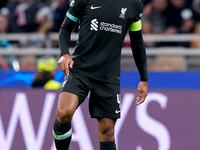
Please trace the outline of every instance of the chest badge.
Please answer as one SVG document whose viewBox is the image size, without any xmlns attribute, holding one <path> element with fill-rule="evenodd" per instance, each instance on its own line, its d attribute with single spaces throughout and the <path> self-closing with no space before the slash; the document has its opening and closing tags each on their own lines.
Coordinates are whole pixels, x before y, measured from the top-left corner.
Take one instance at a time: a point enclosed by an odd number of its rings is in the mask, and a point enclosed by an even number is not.
<svg viewBox="0 0 200 150">
<path fill-rule="evenodd" d="M 119 18 L 125 19 L 125 14 L 127 10 L 127 8 L 121 8 L 121 15 L 120 13 Z"/>
</svg>

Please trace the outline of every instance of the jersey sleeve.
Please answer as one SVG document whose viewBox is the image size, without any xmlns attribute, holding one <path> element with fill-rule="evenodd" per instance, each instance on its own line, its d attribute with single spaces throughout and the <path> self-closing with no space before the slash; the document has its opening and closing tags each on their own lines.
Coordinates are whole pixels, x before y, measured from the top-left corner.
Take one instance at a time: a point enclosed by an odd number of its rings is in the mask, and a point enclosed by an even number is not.
<svg viewBox="0 0 200 150">
<path fill-rule="evenodd" d="M 133 21 L 129 28 L 130 31 L 138 31 L 142 29 L 142 25 L 141 20 L 142 15 L 143 5 L 141 1 L 139 0 L 137 0 L 135 4 L 135 9 L 136 9 Z"/>
<path fill-rule="evenodd" d="M 70 9 L 67 11 L 66 16 L 70 19 L 75 22 L 78 22 L 82 15 L 83 14 L 85 1 L 83 0 L 72 0 L 71 4 L 70 5 Z"/>
<path fill-rule="evenodd" d="M 66 16 L 61 26 L 59 33 L 58 44 L 59 42 L 60 54 L 61 56 L 65 54 L 69 54 L 69 49 L 70 37 L 73 27 L 75 26 L 76 22 L 75 22 L 69 18 L 67 17 Z"/>
<path fill-rule="evenodd" d="M 59 32 L 59 37 L 58 44 L 59 42 L 60 54 L 61 56 L 65 54 L 69 54 L 69 50 L 70 36 L 73 28 L 77 22 L 78 22 L 82 15 L 83 14 L 84 6 L 83 4 L 84 0 L 72 0 L 71 4 L 70 5 L 70 9 L 67 11 L 66 16 L 61 26 L 61 28 Z"/>
<path fill-rule="evenodd" d="M 141 29 L 140 31 L 132 32 L 134 31 L 129 31 L 130 39 L 131 43 L 131 47 L 133 54 L 134 59 L 139 72 L 141 81 L 145 81 L 148 82 L 147 65 L 146 54 L 146 50 L 144 44 Z"/>
<path fill-rule="evenodd" d="M 135 7 L 136 9 L 134 18 L 132 23 L 129 28 L 130 31 L 129 32 L 131 44 L 131 47 L 133 54 L 134 59 L 138 70 L 140 75 L 140 80 L 148 82 L 147 64 L 146 55 L 146 51 L 143 40 L 142 33 L 141 28 L 142 30 L 142 24 L 141 20 L 142 14 L 142 2 L 138 0 L 136 0 Z"/>
<path fill-rule="evenodd" d="M 133 22 L 135 22 L 139 20 L 141 20 L 142 15 L 143 11 L 143 4 L 140 0 L 136 0 L 138 1 L 135 3 L 135 9 L 136 9 L 134 18 Z"/>
</svg>

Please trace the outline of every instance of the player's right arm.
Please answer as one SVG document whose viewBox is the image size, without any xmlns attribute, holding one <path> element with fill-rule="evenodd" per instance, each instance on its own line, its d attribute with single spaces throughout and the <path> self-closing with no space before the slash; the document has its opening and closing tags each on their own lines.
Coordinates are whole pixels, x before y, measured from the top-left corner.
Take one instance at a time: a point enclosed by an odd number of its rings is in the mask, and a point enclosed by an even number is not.
<svg viewBox="0 0 200 150">
<path fill-rule="evenodd" d="M 72 30 L 76 23 L 76 22 L 72 20 L 67 16 L 66 17 L 63 22 L 60 29 L 59 33 L 58 44 L 59 42 L 60 54 L 61 56 L 58 62 L 58 65 L 61 70 L 67 75 L 69 74 L 69 67 L 71 68 L 73 67 L 73 63 L 74 63 L 71 57 L 70 58 L 69 49 L 70 37 Z"/>
<path fill-rule="evenodd" d="M 69 74 L 69 67 L 72 68 L 74 63 L 74 62 L 70 56 L 69 51 L 70 36 L 72 31 L 74 27 L 81 17 L 83 13 L 84 8 L 84 4 L 85 4 L 84 0 L 75 0 L 77 1 L 72 0 L 71 5 L 70 3 L 70 8 L 66 14 L 66 16 L 61 26 L 59 33 L 59 39 L 58 39 L 60 51 L 61 58 L 59 59 L 58 64 L 59 68 L 67 75 Z"/>
<path fill-rule="evenodd" d="M 83 8 L 82 1 L 80 0 L 75 1 L 77 2 L 73 1 L 72 2 L 70 6 L 72 6 L 71 7 L 66 14 L 66 16 L 61 26 L 59 33 L 59 37 L 58 41 L 60 50 L 60 54 L 61 56 L 58 62 L 58 65 L 61 70 L 67 75 L 69 74 L 69 67 L 72 68 L 74 63 L 74 62 L 70 56 L 69 51 L 69 46 L 71 33 L 74 27 L 79 20 L 80 16 L 81 13 L 82 15 L 82 9 L 80 8 Z"/>
<path fill-rule="evenodd" d="M 71 4 L 70 5 L 70 9 L 67 11 L 66 16 L 61 26 L 59 33 L 59 41 L 58 39 L 60 50 L 60 55 L 62 56 L 66 54 L 70 55 L 69 54 L 69 50 L 70 36 L 72 31 L 74 27 L 81 17 L 83 13 L 84 7 L 84 0 L 72 0 Z"/>
</svg>

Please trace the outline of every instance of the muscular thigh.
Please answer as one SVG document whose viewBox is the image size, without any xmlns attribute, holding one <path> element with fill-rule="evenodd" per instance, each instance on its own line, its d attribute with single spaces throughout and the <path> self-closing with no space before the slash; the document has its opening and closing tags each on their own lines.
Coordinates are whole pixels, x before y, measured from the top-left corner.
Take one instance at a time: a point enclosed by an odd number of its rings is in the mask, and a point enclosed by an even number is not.
<svg viewBox="0 0 200 150">
<path fill-rule="evenodd" d="M 77 96 L 71 93 L 65 92 L 61 92 L 59 96 L 57 108 L 56 115 L 57 120 L 61 123 L 66 123 L 70 122 L 75 111 L 79 104 L 79 101 Z"/>
<path fill-rule="evenodd" d="M 56 116 L 58 121 L 62 123 L 70 122 L 74 113 L 77 108 L 85 99 L 87 95 L 89 90 L 87 86 L 79 79 L 74 77 L 70 74 L 71 75 L 66 76 L 64 81 L 61 87 L 58 102 Z"/>
</svg>

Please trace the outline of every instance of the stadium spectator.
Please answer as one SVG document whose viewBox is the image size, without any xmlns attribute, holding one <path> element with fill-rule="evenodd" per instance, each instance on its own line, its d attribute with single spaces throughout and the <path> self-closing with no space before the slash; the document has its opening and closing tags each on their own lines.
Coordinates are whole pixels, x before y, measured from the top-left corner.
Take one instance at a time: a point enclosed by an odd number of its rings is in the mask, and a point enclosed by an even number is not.
<svg viewBox="0 0 200 150">
<path fill-rule="evenodd" d="M 43 88 L 49 90 L 56 90 L 60 88 L 61 87 L 61 83 L 57 81 L 54 80 L 54 72 L 56 68 L 57 64 L 56 59 L 53 57 L 49 57 L 51 58 L 46 59 L 48 58 L 42 58 L 37 60 L 37 68 L 38 72 L 37 72 L 35 77 L 31 86 L 33 88 Z"/>
<path fill-rule="evenodd" d="M 43 4 L 41 3 L 37 3 L 33 0 L 18 0 L 14 1 L 9 1 L 6 6 L 10 11 L 11 17 L 12 23 L 11 21 L 12 30 L 13 32 L 17 33 L 21 33 L 40 32 L 45 32 L 49 30 L 52 26 L 52 13 L 49 7 L 40 4 Z"/>
<path fill-rule="evenodd" d="M 143 13 L 143 19 L 142 17 L 143 23 L 143 33 L 164 33 L 167 27 L 167 19 L 166 15 L 168 6 L 168 4 L 167 0 L 153 0 L 152 2 L 145 6 Z"/>
<path fill-rule="evenodd" d="M 9 19 L 7 15 L 1 13 L 1 9 L 0 11 L 0 34 L 5 34 L 9 32 Z M 11 42 L 5 39 L 0 39 L 0 47 L 3 47 L 7 49 L 7 50 L 11 50 L 12 48 L 12 44 L 10 43 Z"/>
<path fill-rule="evenodd" d="M 195 12 L 194 12 L 190 6 L 186 5 L 186 1 L 184 0 L 170 0 L 171 7 L 171 11 L 168 20 L 169 26 L 167 30 L 167 33 L 171 34 L 184 33 L 193 33 L 196 20 L 197 17 Z M 190 46 L 190 42 L 175 42 L 173 46 L 181 46 L 188 47 Z"/>
<path fill-rule="evenodd" d="M 6 8 L 1 8 L 0 11 L 0 34 L 5 34 L 11 32 L 10 27 L 9 20 L 9 16 L 10 14 L 8 9 Z M 0 68 L 6 69 L 9 67 L 7 66 L 12 66 L 12 68 L 18 70 L 19 66 L 19 64 L 15 57 L 11 57 L 9 61 L 5 61 L 7 60 L 1 56 L 0 57 Z M 4 48 L 9 51 L 10 51 L 14 48 L 18 47 L 18 42 L 16 41 L 4 39 L 0 39 L 0 48 Z"/>
<path fill-rule="evenodd" d="M 66 15 L 67 10 L 70 8 L 70 0 L 54 0 L 54 1 L 51 6 L 53 11 L 53 28 L 50 30 L 53 32 L 59 32 L 61 25 Z M 58 47 L 58 41 L 52 41 L 52 46 L 54 47 Z M 77 32 L 78 30 L 78 22 L 77 24 L 74 28 L 72 32 Z M 76 42 L 71 41 L 73 42 L 70 42 L 70 47 L 74 47 L 76 43 Z"/>
<path fill-rule="evenodd" d="M 7 14 L 6 15 L 4 11 L 3 10 L 3 9 L 4 8 L 0 9 L 0 34 L 4 34 L 8 32 L 9 28 L 9 20 Z M 1 55 L 0 57 L 0 69 L 8 69 L 8 65 L 7 63 Z M 6 47 L 10 48 L 8 47 L 11 46 L 11 44 L 6 40 L 0 40 L 0 47 L 4 47 L 8 48 Z"/>
<path fill-rule="evenodd" d="M 52 29 L 53 32 L 59 32 L 60 28 L 61 25 L 66 15 L 67 10 L 71 7 L 69 7 L 70 3 L 69 0 L 54 0 L 53 7 L 55 7 L 53 11 L 53 21 L 54 25 Z"/>
<path fill-rule="evenodd" d="M 193 10 L 197 12 L 200 20 L 200 0 L 193 0 L 192 5 Z"/>
<path fill-rule="evenodd" d="M 46 6 L 42 6 L 39 10 L 36 15 L 36 23 L 38 24 L 38 28 L 37 30 L 38 32 L 45 33 L 50 30 L 53 26 L 53 15 L 50 7 Z"/>
<path fill-rule="evenodd" d="M 188 5 L 187 7 L 185 0 L 172 0 L 170 1 L 172 6 L 171 9 L 172 9 L 170 15 L 169 19 L 169 23 L 172 29 L 173 27 L 174 29 L 174 33 L 192 33 L 193 31 L 196 18 L 195 13 Z"/>
<path fill-rule="evenodd" d="M 15 1 L 9 1 L 6 6 L 9 10 L 11 15 L 10 20 L 12 20 L 11 23 L 11 29 L 13 33 L 23 33 L 38 32 L 45 33 L 50 29 L 52 28 L 52 13 L 50 7 L 48 7 L 42 3 L 41 2 L 39 3 L 35 1 L 31 0 L 17 0 Z M 45 46 L 45 42 L 40 40 L 34 39 L 34 40 L 22 42 L 22 41 L 19 42 L 21 46 L 26 45 L 34 46 L 38 47 L 42 48 L 41 47 Z"/>
<path fill-rule="evenodd" d="M 12 32 L 10 22 L 10 12 L 8 8 L 4 7 L 0 9 L 0 33 L 3 34 L 10 33 Z M 9 41 L 5 39 L 4 38 L 3 43 L 1 39 L 1 44 L 4 43 L 8 43 L 5 45 L 7 49 L 10 49 L 11 47 L 13 48 L 17 48 L 19 44 L 16 40 L 9 40 Z"/>
<path fill-rule="evenodd" d="M 168 1 L 166 0 L 153 0 L 151 3 L 147 4 L 144 8 L 142 20 L 143 22 L 143 30 L 142 30 L 144 34 L 162 34 L 166 32 L 167 27 L 167 23 L 168 17 L 167 18 L 168 12 Z M 146 46 L 155 46 L 158 44 L 156 43 L 146 43 Z"/>
<path fill-rule="evenodd" d="M 152 34 L 170 34 L 189 33 L 193 33 L 195 24 L 195 22 L 198 18 L 196 14 L 192 9 L 189 4 L 186 0 L 170 0 L 170 1 L 169 5 L 167 0 L 152 0 L 152 2 L 148 4 L 144 7 L 143 24 L 143 33 Z M 161 42 L 157 43 L 146 43 L 148 47 L 149 46 L 182 46 L 189 47 L 191 43 L 187 42 Z"/>
<path fill-rule="evenodd" d="M 3 34 L 10 33 L 12 32 L 10 22 L 10 12 L 8 8 L 4 7 L 0 9 L 0 33 Z M 5 40 L 0 40 L 1 44 L 0 45 L 8 49 L 9 50 L 13 49 L 11 48 L 15 48 L 19 47 L 19 42 L 16 40 L 9 40 L 3 39 Z"/>
<path fill-rule="evenodd" d="M 10 32 L 9 16 L 9 10 L 7 8 L 4 8 L 0 9 L 0 33 L 6 33 Z"/>
<path fill-rule="evenodd" d="M 15 32 L 35 32 L 37 30 L 38 26 L 35 20 L 36 19 L 36 15 L 39 9 L 38 5 L 35 4 L 33 0 L 18 0 L 16 4 L 15 2 L 15 6 L 13 6 L 11 12 L 13 11 L 12 16 L 11 14 L 12 26 L 12 31 Z"/>
<path fill-rule="evenodd" d="M 194 33 L 196 33 L 200 34 L 200 0 L 193 0 L 192 6 L 194 11 L 196 11 L 198 15 L 198 19 L 196 24 L 195 25 Z M 191 47 L 200 48 L 200 41 L 192 41 L 191 43 Z"/>
</svg>

